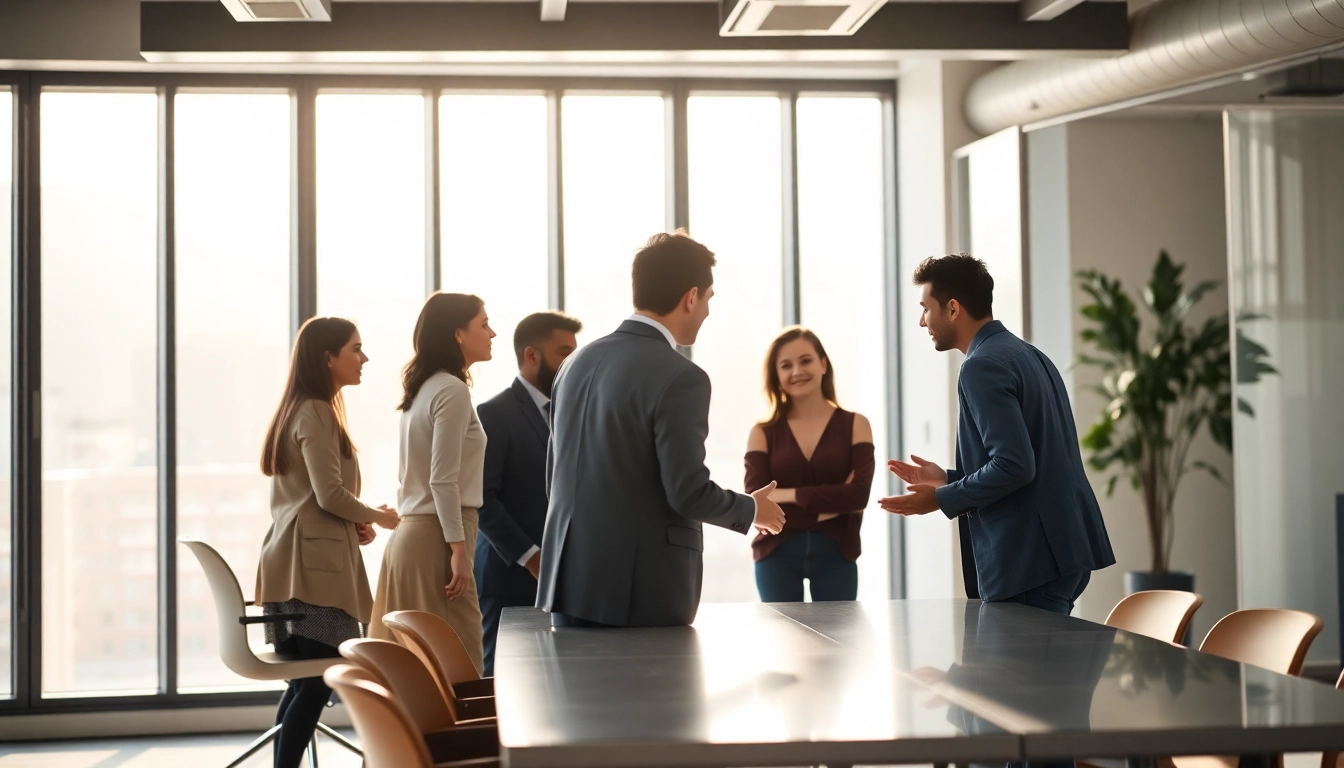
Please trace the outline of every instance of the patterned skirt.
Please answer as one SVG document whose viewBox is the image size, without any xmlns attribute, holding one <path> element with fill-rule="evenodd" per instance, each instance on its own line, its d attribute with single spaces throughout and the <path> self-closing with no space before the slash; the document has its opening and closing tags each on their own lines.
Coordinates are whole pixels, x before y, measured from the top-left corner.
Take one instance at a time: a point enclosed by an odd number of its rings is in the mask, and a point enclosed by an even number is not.
<svg viewBox="0 0 1344 768">
<path fill-rule="evenodd" d="M 361 638 L 367 636 L 367 627 L 339 608 L 311 605 L 297 599 L 291 599 L 280 603 L 263 603 L 263 614 L 297 613 L 304 614 L 303 620 L 264 624 L 264 636 L 267 643 L 277 645 L 285 642 L 292 636 L 299 636 L 337 648 L 345 640 Z"/>
</svg>

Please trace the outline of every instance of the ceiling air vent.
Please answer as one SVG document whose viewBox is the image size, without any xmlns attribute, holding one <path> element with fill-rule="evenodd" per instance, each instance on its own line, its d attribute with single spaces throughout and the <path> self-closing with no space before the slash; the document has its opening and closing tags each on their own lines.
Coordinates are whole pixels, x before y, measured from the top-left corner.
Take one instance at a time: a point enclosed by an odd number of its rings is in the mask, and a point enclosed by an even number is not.
<svg viewBox="0 0 1344 768">
<path fill-rule="evenodd" d="M 331 0 L 220 0 L 236 21 L 245 22 L 297 21 L 331 21 Z"/>
<path fill-rule="evenodd" d="M 766 0 L 720 0 L 720 36 L 787 36 L 810 35 L 852 35 L 884 4 L 884 0 Z"/>
</svg>

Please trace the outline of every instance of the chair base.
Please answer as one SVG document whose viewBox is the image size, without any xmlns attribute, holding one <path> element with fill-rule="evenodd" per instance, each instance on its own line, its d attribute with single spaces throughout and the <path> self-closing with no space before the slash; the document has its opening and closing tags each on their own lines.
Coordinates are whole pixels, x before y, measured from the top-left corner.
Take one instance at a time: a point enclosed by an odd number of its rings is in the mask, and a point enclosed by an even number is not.
<svg viewBox="0 0 1344 768">
<path fill-rule="evenodd" d="M 321 733 L 331 739 L 342 747 L 358 756 L 363 757 L 363 751 L 355 744 L 328 726 L 318 722 L 307 753 L 309 768 L 318 768 L 317 745 L 317 734 Z M 274 725 L 256 739 L 236 758 L 224 768 L 236 768 L 278 737 L 281 725 Z"/>
</svg>

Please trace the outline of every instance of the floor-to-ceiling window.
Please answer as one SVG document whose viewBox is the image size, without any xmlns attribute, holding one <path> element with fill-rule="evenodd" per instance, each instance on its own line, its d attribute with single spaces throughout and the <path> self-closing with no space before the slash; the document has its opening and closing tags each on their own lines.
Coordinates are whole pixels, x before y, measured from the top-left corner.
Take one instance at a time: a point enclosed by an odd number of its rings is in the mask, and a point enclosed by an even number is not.
<svg viewBox="0 0 1344 768">
<path fill-rule="evenodd" d="M 567 95 L 562 100 L 565 307 L 586 325 L 580 339 L 581 343 L 610 333 L 633 311 L 630 272 L 633 255 L 650 235 L 667 229 L 665 137 L 666 109 L 664 96 Z"/>
<path fill-rule="evenodd" d="M 864 414 L 872 425 L 877 455 L 877 471 L 872 488 L 871 501 L 885 494 L 886 426 L 888 401 L 884 308 L 886 304 L 884 272 L 882 105 L 876 97 L 800 97 L 797 106 L 798 185 L 801 322 L 818 333 L 834 368 L 837 396 L 842 407 Z M 861 530 L 863 553 L 859 561 L 861 598 L 889 598 L 889 515 L 870 503 Z"/>
<path fill-rule="evenodd" d="M 261 539 L 270 525 L 268 480 L 258 471 L 262 440 L 284 385 L 290 340 L 290 97 L 288 93 L 197 93 L 179 93 L 175 99 L 177 531 L 213 545 L 236 571 L 246 596 L 251 595 Z M 187 689 L 245 683 L 219 660 L 216 616 L 202 568 L 188 550 L 180 549 L 178 564 L 178 685 Z"/>
<path fill-rule="evenodd" d="M 317 96 L 317 314 L 344 317 L 356 323 L 369 361 L 364 367 L 362 383 L 343 392 L 350 434 L 359 454 L 364 502 L 397 506 L 400 373 L 413 354 L 412 330 L 426 295 L 425 242 L 426 189 L 425 120 L 426 98 L 421 94 L 368 94 L 322 93 Z M 376 581 L 388 532 L 380 530 L 375 544 L 363 548 L 370 579 Z"/>
<path fill-rule="evenodd" d="M 157 604 L 156 320 L 157 132 L 158 98 L 153 91 L 104 92 L 48 91 L 41 94 L 42 282 L 41 300 L 42 574 L 42 691 L 49 695 L 156 689 L 158 680 L 156 635 L 160 616 Z"/>
<path fill-rule="evenodd" d="M 20 709 L 55 698 L 166 695 L 242 703 L 238 690 L 267 687 L 229 672 L 218 657 L 218 625 L 212 596 L 195 557 L 168 536 L 202 539 L 224 554 L 250 601 L 261 540 L 270 523 L 269 486 L 258 465 L 262 436 L 283 389 L 295 320 L 309 314 L 346 316 L 358 324 L 369 359 L 361 385 L 345 391 L 351 431 L 360 456 L 365 502 L 396 504 L 400 371 L 411 354 L 411 331 L 424 298 L 432 288 L 480 294 L 496 328 L 495 359 L 473 370 L 477 401 L 506 388 L 517 370 L 510 337 L 518 320 L 534 310 L 562 309 L 585 323 L 581 344 L 609 333 L 631 312 L 630 260 L 649 236 L 682 222 L 718 256 L 713 312 L 689 355 L 715 382 L 706 459 L 717 482 L 740 491 L 746 432 L 764 413 L 762 370 L 767 344 L 783 325 L 798 318 L 822 331 L 842 372 L 841 403 L 867 414 L 881 433 L 883 418 L 881 102 L 879 97 L 813 98 L 769 88 L 737 92 L 667 86 L 639 92 L 615 90 L 462 91 L 439 79 L 407 79 L 404 90 L 348 90 L 341 82 L 260 78 L 231 88 L 223 78 L 128 76 L 125 84 L 84 87 L 78 76 L 31 75 L 12 93 L 0 85 L 0 148 L 12 147 L 26 104 L 34 115 L 32 145 L 0 153 L 0 205 L 21 215 L 0 217 L 0 242 L 18 244 L 16 268 L 0 278 L 0 343 L 4 360 L 32 359 L 34 377 L 3 376 L 6 407 L 0 410 L 1 467 L 10 465 L 10 416 L 20 394 L 39 411 L 12 429 L 37 446 L 33 476 L 6 473 L 0 509 L 1 650 L 20 665 L 0 667 L 0 699 L 17 694 Z M 755 600 L 749 538 L 713 528 L 707 532 L 704 600 Z M 886 550 L 880 523 L 865 523 L 865 595 Z M 42 561 L 36 573 L 15 581 L 10 539 L 17 529 Z M 41 626 L 14 614 L 15 582 L 23 586 Z M 30 158 L 38 178 L 15 187 L 14 158 Z M 386 533 L 363 552 L 373 581 Z M 785 290 L 786 275 L 801 273 L 801 298 Z M 26 501 L 9 519 L 10 482 Z M 787 105 L 796 105 L 797 142 L 791 146 Z M 36 243 L 9 227 L 32 219 Z M 801 240 L 785 231 L 796 210 Z M 35 638 L 32 654 L 12 639 Z"/>
<path fill-rule="evenodd" d="M 693 360 L 708 372 L 714 385 L 710 411 L 710 432 L 706 447 L 711 477 L 722 486 L 743 491 L 745 446 L 750 427 L 765 416 L 763 369 L 767 346 L 783 325 L 782 272 L 781 106 L 779 96 L 692 95 L 688 100 L 689 200 L 690 233 L 716 252 L 715 291 L 709 316 L 692 351 Z M 757 599 L 749 537 L 707 525 L 704 535 L 706 572 L 702 599 L 712 601 L 753 601 Z M 751 142 L 736 139 L 750 135 Z"/>
<path fill-rule="evenodd" d="M 472 372 L 474 400 L 481 402 L 510 385 L 518 370 L 511 337 L 518 322 L 528 314 L 549 308 L 548 209 L 548 108 L 546 96 L 538 94 L 448 94 L 440 96 L 441 290 L 480 295 L 496 334 L 491 361 L 476 365 Z"/>
</svg>

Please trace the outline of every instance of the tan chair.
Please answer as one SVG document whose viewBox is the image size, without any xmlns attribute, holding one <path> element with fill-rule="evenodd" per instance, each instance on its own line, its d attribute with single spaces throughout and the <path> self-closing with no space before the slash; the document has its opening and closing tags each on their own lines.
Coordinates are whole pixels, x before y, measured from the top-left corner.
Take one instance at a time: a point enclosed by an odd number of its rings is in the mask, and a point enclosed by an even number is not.
<svg viewBox="0 0 1344 768">
<path fill-rule="evenodd" d="M 1106 619 L 1105 625 L 1171 643 L 1181 643 L 1185 637 L 1191 619 L 1203 602 L 1203 598 L 1195 593 L 1171 590 L 1152 590 L 1133 593 L 1120 601 Z"/>
<path fill-rule="evenodd" d="M 399 642 L 415 652 L 434 675 L 458 720 L 493 716 L 494 678 L 480 678 L 456 631 L 442 618 L 430 613 L 418 611 L 395 611 L 384 615 L 384 624 L 392 630 Z M 470 700 L 490 698 L 489 713 L 485 714 L 485 705 Z"/>
<path fill-rule="evenodd" d="M 1327 752 L 1322 755 L 1321 768 L 1344 768 L 1344 763 L 1341 759 L 1344 755 L 1344 753 L 1332 752 Z M 1336 685 L 1336 689 L 1344 689 L 1344 673 L 1341 673 Z"/>
<path fill-rule="evenodd" d="M 340 647 L 341 655 L 381 678 L 378 682 L 391 691 L 395 697 L 407 710 L 421 732 L 426 734 L 451 728 L 463 724 L 481 724 L 494 723 L 493 719 L 457 720 L 432 673 L 414 652 L 394 642 L 371 639 L 356 639 L 344 642 Z"/>
<path fill-rule="evenodd" d="M 301 615 L 247 615 L 243 596 L 236 577 L 227 563 L 214 548 L 203 542 L 184 537 L 178 540 L 191 550 L 204 570 L 213 598 L 217 614 L 220 658 L 228 669 L 244 678 L 259 681 L 277 681 L 321 676 L 331 665 L 339 663 L 340 659 L 295 660 L 272 652 L 257 653 L 251 648 L 247 635 L 246 625 L 272 623 L 302 619 Z M 363 754 L 357 746 L 320 721 L 309 748 L 309 764 L 316 767 L 316 733 L 320 732 L 355 754 Z M 227 768 L 235 768 L 279 736 L 280 726 L 276 725 L 257 737 Z"/>
<path fill-rule="evenodd" d="M 1282 609 L 1245 609 L 1228 614 L 1209 631 L 1199 649 L 1202 652 L 1287 675 L 1299 676 L 1310 645 L 1323 628 L 1323 620 L 1307 612 Z M 1236 768 L 1239 762 L 1237 756 L 1181 756 L 1170 761 L 1177 768 Z M 1277 761 L 1280 768 L 1283 762 L 1280 754 Z"/>
<path fill-rule="evenodd" d="M 424 740 L 416 728 L 410 716 L 385 687 L 378 685 L 366 671 L 348 664 L 337 664 L 326 671 L 323 676 L 326 683 L 337 692 L 349 712 L 356 731 L 364 745 L 366 768 L 499 768 L 498 758 L 469 759 L 435 763 Z"/>
</svg>

